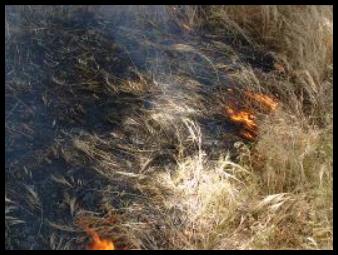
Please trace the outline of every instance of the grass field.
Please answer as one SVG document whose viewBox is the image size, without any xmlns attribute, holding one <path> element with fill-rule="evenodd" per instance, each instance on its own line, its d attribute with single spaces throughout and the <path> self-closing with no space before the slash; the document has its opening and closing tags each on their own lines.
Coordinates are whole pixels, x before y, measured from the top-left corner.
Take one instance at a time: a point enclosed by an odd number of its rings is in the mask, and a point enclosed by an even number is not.
<svg viewBox="0 0 338 255">
<path fill-rule="evenodd" d="M 5 249 L 292 249 L 333 249 L 333 6 L 286 6 L 20 6 L 6 6 L 5 27 L 5 177 Z"/>
</svg>

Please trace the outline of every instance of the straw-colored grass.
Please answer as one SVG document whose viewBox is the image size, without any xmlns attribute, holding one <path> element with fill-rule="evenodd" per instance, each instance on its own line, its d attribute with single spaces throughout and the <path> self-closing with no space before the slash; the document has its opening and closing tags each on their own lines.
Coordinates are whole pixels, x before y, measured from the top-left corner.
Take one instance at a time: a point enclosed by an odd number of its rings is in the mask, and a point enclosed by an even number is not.
<svg viewBox="0 0 338 255">
<path fill-rule="evenodd" d="M 135 79 L 116 78 L 105 71 L 93 69 L 85 64 L 88 76 L 100 76 L 99 80 L 74 83 L 74 90 L 82 92 L 84 83 L 89 93 L 106 93 L 127 109 L 127 115 L 113 109 L 105 116 L 107 121 L 119 127 L 110 132 L 102 133 L 74 131 L 65 134 L 64 139 L 70 139 L 59 155 L 70 167 L 89 167 L 98 178 L 103 178 L 109 184 L 87 191 L 99 194 L 96 211 L 82 210 L 75 197 L 66 194 L 64 201 L 74 220 L 74 227 L 50 224 L 59 230 L 71 232 L 83 242 L 86 238 L 83 228 L 90 227 L 106 239 L 113 238 L 116 247 L 127 249 L 332 249 L 333 245 L 333 165 L 333 120 L 332 71 L 333 33 L 332 6 L 229 6 L 185 7 L 178 12 L 179 7 L 120 7 L 102 8 L 95 6 L 94 10 L 99 17 L 108 20 L 105 25 L 129 18 L 115 38 L 125 49 L 127 55 L 144 54 L 145 67 L 138 69 L 135 64 L 130 69 Z M 256 91 L 275 96 L 278 100 L 278 109 L 269 113 L 257 113 L 258 134 L 253 142 L 247 143 L 236 137 L 232 151 L 210 147 L 207 142 L 208 137 L 198 120 L 202 118 L 222 118 L 223 104 L 222 69 L 225 65 L 227 82 L 237 85 L 236 91 Z M 177 35 L 159 28 L 163 22 L 174 22 L 183 32 L 192 31 L 227 39 L 218 43 L 202 42 L 192 36 L 168 46 L 161 44 L 162 39 L 174 40 Z M 241 60 L 241 55 L 252 51 L 272 54 L 274 61 L 269 72 Z M 6 201 L 6 245 L 10 242 L 13 225 L 25 223 L 14 215 L 20 208 L 12 194 Z M 51 249 L 67 249 L 72 245 L 52 232 L 49 237 Z M 39 213 L 41 200 L 30 186 L 24 186 L 33 209 Z M 68 187 L 73 185 L 69 177 L 53 176 L 53 181 Z M 6 23 L 6 44 L 15 34 L 10 25 Z M 48 9 L 51 15 L 71 15 L 61 7 L 54 12 Z M 198 76 L 201 72 L 212 84 L 204 87 Z M 233 142 L 225 135 L 217 138 L 219 143 Z M 149 38 L 139 28 L 149 28 Z M 90 8 L 84 8 L 83 12 L 91 12 Z M 224 58 L 231 63 L 223 63 Z M 243 102 L 249 107 L 251 102 Z M 32 11 L 34 7 L 25 7 Z"/>
</svg>

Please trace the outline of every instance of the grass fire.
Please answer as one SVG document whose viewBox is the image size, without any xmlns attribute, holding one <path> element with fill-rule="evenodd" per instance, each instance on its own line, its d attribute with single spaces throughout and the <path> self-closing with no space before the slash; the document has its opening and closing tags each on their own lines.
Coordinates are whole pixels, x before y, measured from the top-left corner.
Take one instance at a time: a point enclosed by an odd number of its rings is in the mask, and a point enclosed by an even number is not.
<svg viewBox="0 0 338 255">
<path fill-rule="evenodd" d="M 263 107 L 264 112 L 269 112 L 277 110 L 278 102 L 270 96 L 260 93 L 256 93 L 245 91 L 244 96 L 252 100 L 247 106 L 253 106 L 249 109 L 245 109 L 243 105 L 241 109 L 239 109 L 238 103 L 236 104 L 233 103 L 233 97 L 229 104 L 225 106 L 225 112 L 226 116 L 230 119 L 230 121 L 234 123 L 240 127 L 239 135 L 245 139 L 253 141 L 257 135 L 258 131 L 258 127 L 256 121 L 256 113 Z M 241 99 L 234 99 L 237 100 Z"/>
<path fill-rule="evenodd" d="M 113 242 L 112 241 L 100 238 L 98 234 L 92 230 L 88 231 L 88 233 L 90 236 L 92 240 L 90 244 L 88 245 L 88 249 L 91 250 L 115 250 L 115 247 Z"/>
<path fill-rule="evenodd" d="M 10 250 L 227 250 L 333 249 L 333 7 L 329 5 L 252 5 L 248 6 L 216 5 L 127 5 L 123 6 L 77 5 L 5 5 L 5 249 Z"/>
</svg>

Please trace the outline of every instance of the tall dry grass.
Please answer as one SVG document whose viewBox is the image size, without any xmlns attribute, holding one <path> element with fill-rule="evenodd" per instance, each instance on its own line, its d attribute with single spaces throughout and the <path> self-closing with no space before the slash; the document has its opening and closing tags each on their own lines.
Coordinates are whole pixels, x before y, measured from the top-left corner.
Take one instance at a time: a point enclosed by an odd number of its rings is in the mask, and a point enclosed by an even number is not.
<svg viewBox="0 0 338 255">
<path fill-rule="evenodd" d="M 323 109 L 323 95 L 329 94 L 332 89 L 332 83 L 330 79 L 332 71 L 333 51 L 333 11 L 332 6 L 286 6 L 269 5 L 265 6 L 225 6 L 221 8 L 215 6 L 210 8 L 206 15 L 207 22 L 219 31 L 233 31 L 234 35 L 247 41 L 252 48 L 258 47 L 263 48 L 267 51 L 272 51 L 278 60 L 276 64 L 285 71 L 286 76 L 283 82 L 287 82 L 287 90 L 292 90 L 296 95 L 298 100 L 310 115 L 317 111 L 317 108 Z M 328 103 L 327 107 L 332 107 Z"/>
<path fill-rule="evenodd" d="M 332 8 L 324 6 L 225 6 L 221 8 L 210 6 L 195 16 L 197 26 L 207 22 L 215 35 L 221 35 L 225 32 L 234 36 L 236 40 L 246 40 L 250 47 L 259 48 L 273 53 L 282 72 L 263 73 L 245 65 L 229 76 L 244 88 L 257 90 L 278 95 L 280 102 L 278 110 L 272 114 L 264 117 L 259 123 L 260 131 L 256 142 L 250 146 L 240 143 L 236 144 L 238 158 L 236 164 L 225 151 L 219 151 L 219 160 L 211 160 L 202 147 L 204 136 L 195 120 L 197 105 L 193 95 L 186 100 L 187 104 L 166 99 L 146 115 L 127 119 L 125 123 L 127 132 L 155 143 L 150 152 L 129 148 L 141 167 L 133 169 L 133 174 L 122 174 L 123 178 L 132 183 L 144 196 L 145 200 L 134 201 L 115 215 L 120 221 L 113 226 L 106 226 L 105 233 L 124 237 L 129 243 L 127 248 L 142 249 L 332 249 L 333 232 L 332 199 L 332 42 Z M 153 164 L 159 152 L 169 144 L 175 145 L 175 150 L 169 150 L 166 156 L 173 159 L 169 165 L 160 160 L 161 164 Z M 102 219 L 92 218 L 93 223 L 99 226 Z"/>
<path fill-rule="evenodd" d="M 185 21 L 190 26 L 204 27 L 205 23 L 212 33 L 218 36 L 233 35 L 235 43 L 245 41 L 250 47 L 272 52 L 276 59 L 276 70 L 269 73 L 264 73 L 245 64 L 236 72 L 228 75 L 242 87 L 279 95 L 279 109 L 271 115 L 264 116 L 259 123 L 259 134 L 255 143 L 248 145 L 236 143 L 237 160 L 232 159 L 229 152 L 218 151 L 218 159 L 212 159 L 203 149 L 204 136 L 195 118 L 205 111 L 201 102 L 214 99 L 207 97 L 201 99 L 193 93 L 186 93 L 183 101 L 174 93 L 167 97 L 158 96 L 153 108 L 142 113 L 132 113 L 121 122 L 122 134 L 111 134 L 114 138 L 105 140 L 90 134 L 75 137 L 72 151 L 65 151 L 63 156 L 71 163 L 84 155 L 95 162 L 95 171 L 109 180 L 116 180 L 132 188 L 129 195 L 136 198 L 130 201 L 122 201 L 123 206 L 117 209 L 108 202 L 103 202 L 97 206 L 104 209 L 106 215 L 98 215 L 94 212 L 78 210 L 74 212 L 75 218 L 84 225 L 90 225 L 99 232 L 122 240 L 120 245 L 135 249 L 333 249 L 332 150 L 333 117 L 332 76 L 332 6 L 210 6 L 203 9 L 197 8 L 187 9 Z M 141 94 L 153 87 L 144 80 L 139 83 L 124 82 L 118 90 Z M 130 155 L 129 160 L 122 160 L 114 155 L 114 149 Z M 99 190 L 103 198 L 121 195 L 108 190 Z M 11 210 L 7 208 L 7 218 Z M 125 144 L 127 138 L 132 142 Z"/>
<path fill-rule="evenodd" d="M 332 53 L 333 47 L 332 6 L 224 6 L 223 8 L 211 7 L 207 11 L 207 23 L 217 31 L 233 32 L 234 36 L 246 41 L 252 48 L 262 48 L 273 53 L 276 57 L 278 66 L 282 68 L 283 76 L 275 72 L 265 74 L 244 66 L 241 72 L 237 73 L 234 78 L 246 86 L 272 93 L 277 93 L 280 99 L 280 107 L 278 111 L 264 119 L 260 124 L 260 133 L 257 141 L 252 148 L 240 152 L 240 162 L 243 167 L 250 170 L 255 177 L 250 179 L 250 192 L 250 202 L 247 202 L 244 194 L 238 208 L 242 206 L 255 215 L 248 228 L 248 239 L 244 238 L 236 247 L 272 249 L 289 248 L 303 248 L 328 249 L 332 248 L 332 162 L 333 158 L 332 123 L 333 104 L 332 93 Z M 228 225 L 226 230 L 221 228 L 220 236 L 231 229 Z M 219 243 L 227 243 L 227 239 L 218 239 Z M 221 200 L 215 203 L 221 206 Z M 231 211 L 235 218 L 236 212 Z M 220 229 L 215 227 L 216 232 Z"/>
</svg>

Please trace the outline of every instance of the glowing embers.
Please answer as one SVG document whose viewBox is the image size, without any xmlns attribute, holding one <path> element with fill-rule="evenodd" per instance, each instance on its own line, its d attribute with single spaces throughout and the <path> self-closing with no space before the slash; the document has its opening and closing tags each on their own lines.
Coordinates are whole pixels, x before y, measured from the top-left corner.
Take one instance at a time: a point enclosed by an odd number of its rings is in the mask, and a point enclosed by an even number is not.
<svg viewBox="0 0 338 255">
<path fill-rule="evenodd" d="M 256 113 L 261 112 L 268 113 L 277 109 L 278 103 L 275 99 L 267 95 L 260 93 L 256 93 L 248 91 L 243 92 L 245 97 L 235 96 L 233 89 L 228 89 L 228 95 L 225 108 L 225 113 L 231 122 L 237 125 L 239 129 L 238 135 L 244 139 L 252 141 L 255 139 L 258 133 L 258 127 L 256 121 Z M 247 101 L 250 101 L 250 107 L 248 107 Z"/>
<path fill-rule="evenodd" d="M 91 250 L 115 250 L 115 246 L 113 242 L 109 240 L 103 239 L 101 239 L 97 233 L 92 230 L 87 230 L 87 233 L 91 236 L 92 242 L 88 245 L 88 249 Z"/>
</svg>

